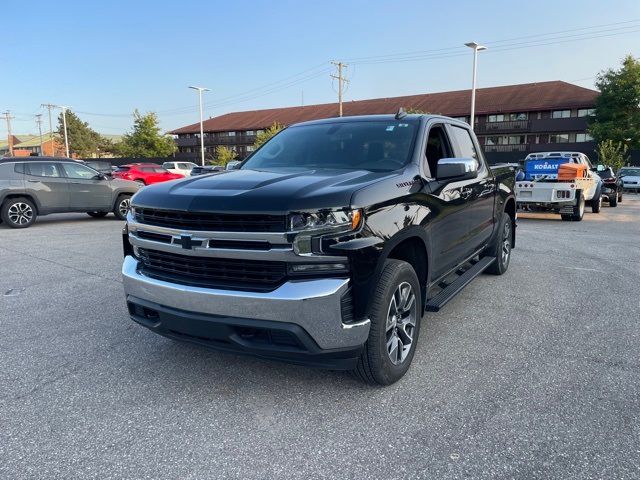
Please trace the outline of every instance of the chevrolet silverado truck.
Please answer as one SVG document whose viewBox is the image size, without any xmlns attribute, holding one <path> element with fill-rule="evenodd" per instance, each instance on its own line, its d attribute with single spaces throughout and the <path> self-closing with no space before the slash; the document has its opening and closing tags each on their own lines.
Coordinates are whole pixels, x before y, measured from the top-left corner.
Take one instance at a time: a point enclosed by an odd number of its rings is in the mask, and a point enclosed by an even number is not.
<svg viewBox="0 0 640 480">
<path fill-rule="evenodd" d="M 437 311 L 483 270 L 497 275 L 506 272 L 515 243 L 516 205 L 514 190 L 515 172 L 512 166 L 489 167 L 468 124 L 447 117 L 431 115 L 409 115 L 401 111 L 396 115 L 356 116 L 313 121 L 290 126 L 272 138 L 235 169 L 147 187 L 134 196 L 123 235 L 124 259 L 122 274 L 130 318 L 160 335 L 212 348 L 336 370 L 350 370 L 367 383 L 386 385 L 401 379 L 412 363 L 425 311 Z"/>
</svg>

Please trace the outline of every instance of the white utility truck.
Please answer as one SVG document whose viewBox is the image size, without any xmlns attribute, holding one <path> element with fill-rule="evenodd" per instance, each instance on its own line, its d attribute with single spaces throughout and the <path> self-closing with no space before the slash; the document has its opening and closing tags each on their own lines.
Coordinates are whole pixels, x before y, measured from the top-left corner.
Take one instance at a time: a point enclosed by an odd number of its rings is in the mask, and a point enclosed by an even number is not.
<svg viewBox="0 0 640 480">
<path fill-rule="evenodd" d="M 517 179 L 515 186 L 515 190 L 518 207 L 529 210 L 538 209 L 560 213 L 563 221 L 582 221 L 585 209 L 585 205 L 589 202 L 593 213 L 599 213 L 601 206 L 601 200 L 602 180 L 595 172 L 589 159 L 584 153 L 576 152 L 541 152 L 528 154 L 524 161 L 524 170 Z"/>
</svg>

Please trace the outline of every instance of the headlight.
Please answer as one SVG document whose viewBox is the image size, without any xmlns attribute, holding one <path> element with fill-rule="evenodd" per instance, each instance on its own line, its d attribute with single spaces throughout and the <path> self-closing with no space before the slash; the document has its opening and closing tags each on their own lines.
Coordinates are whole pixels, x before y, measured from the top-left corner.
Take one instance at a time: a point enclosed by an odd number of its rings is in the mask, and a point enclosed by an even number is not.
<svg viewBox="0 0 640 480">
<path fill-rule="evenodd" d="M 320 230 L 325 230 L 329 231 L 334 230 L 344 231 L 355 230 L 359 227 L 362 215 L 360 209 L 350 210 L 323 211 L 314 213 L 295 213 L 290 216 L 290 230 L 293 232 L 298 232 Z"/>
<path fill-rule="evenodd" d="M 324 211 L 309 213 L 295 213 L 290 215 L 289 220 L 290 232 L 296 235 L 293 242 L 294 252 L 299 255 L 307 255 L 317 253 L 323 253 L 322 244 L 322 239 L 333 238 L 354 232 L 360 228 L 362 221 L 362 211 L 359 209 L 347 210 Z"/>
</svg>

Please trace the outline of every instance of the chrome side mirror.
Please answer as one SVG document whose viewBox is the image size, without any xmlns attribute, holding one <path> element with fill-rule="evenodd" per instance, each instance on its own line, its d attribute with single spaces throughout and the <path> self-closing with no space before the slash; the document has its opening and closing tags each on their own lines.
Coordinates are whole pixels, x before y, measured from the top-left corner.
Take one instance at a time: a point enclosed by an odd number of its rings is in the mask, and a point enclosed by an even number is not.
<svg viewBox="0 0 640 480">
<path fill-rule="evenodd" d="M 478 173 L 478 160 L 471 158 L 443 158 L 438 161 L 437 165 L 436 180 L 445 180 L 449 179 L 454 180 L 463 180 L 476 178 Z"/>
</svg>

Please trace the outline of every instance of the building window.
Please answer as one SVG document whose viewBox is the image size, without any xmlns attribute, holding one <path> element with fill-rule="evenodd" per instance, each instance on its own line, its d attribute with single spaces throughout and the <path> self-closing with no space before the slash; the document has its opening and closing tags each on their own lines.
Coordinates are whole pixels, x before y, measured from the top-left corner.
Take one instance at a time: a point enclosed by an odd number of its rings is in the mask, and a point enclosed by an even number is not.
<svg viewBox="0 0 640 480">
<path fill-rule="evenodd" d="M 527 120 L 528 118 L 528 113 L 526 112 L 521 112 L 517 113 L 510 113 L 509 115 L 509 119 L 510 121 L 514 121 Z"/>
<path fill-rule="evenodd" d="M 452 117 L 453 119 L 469 123 L 466 116 L 455 116 L 457 117 Z"/>
<path fill-rule="evenodd" d="M 580 143 L 581 142 L 590 142 L 594 140 L 592 136 L 586 133 L 577 133 L 576 135 L 576 139 L 575 141 Z"/>
<path fill-rule="evenodd" d="M 227 136 L 231 137 L 235 137 L 236 136 L 236 132 L 234 131 L 229 131 L 228 133 L 227 131 Z"/>
<path fill-rule="evenodd" d="M 487 120 L 487 122 L 493 123 L 494 122 L 500 122 L 504 121 L 504 115 L 502 114 L 495 114 L 491 115 L 488 115 Z"/>
<path fill-rule="evenodd" d="M 571 111 L 569 110 L 555 110 L 557 111 L 552 111 L 552 114 L 551 119 L 570 118 L 571 116 Z"/>
<path fill-rule="evenodd" d="M 251 136 L 255 135 L 255 132 L 253 130 L 249 130 L 245 132 L 246 135 Z"/>
<path fill-rule="evenodd" d="M 512 145 L 516 145 L 525 144 L 526 142 L 526 136 L 524 135 L 518 135 L 514 136 L 509 136 L 508 139 L 508 144 Z"/>
<path fill-rule="evenodd" d="M 595 115 L 595 109 L 593 108 L 589 108 L 587 109 L 578 109 L 577 114 L 578 117 L 582 117 L 591 116 Z"/>
<path fill-rule="evenodd" d="M 562 133 L 558 134 L 550 134 L 549 139 L 549 143 L 568 143 L 569 141 L 569 134 L 567 133 Z"/>
<path fill-rule="evenodd" d="M 250 146 L 246 146 L 246 151 L 249 152 L 253 152 L 255 149 L 256 148 L 252 145 L 248 145 Z"/>
<path fill-rule="evenodd" d="M 506 141 L 507 137 L 503 136 L 489 136 L 487 137 L 486 138 L 486 145 L 492 145 L 490 146 L 506 144 Z"/>
</svg>

